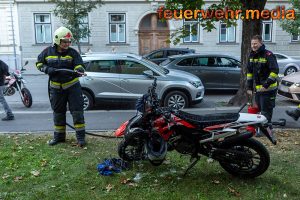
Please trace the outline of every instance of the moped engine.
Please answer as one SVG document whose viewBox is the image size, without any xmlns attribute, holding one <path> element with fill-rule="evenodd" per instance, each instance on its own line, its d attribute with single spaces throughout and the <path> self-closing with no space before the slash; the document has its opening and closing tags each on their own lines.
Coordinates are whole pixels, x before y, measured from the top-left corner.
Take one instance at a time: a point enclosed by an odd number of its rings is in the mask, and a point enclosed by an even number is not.
<svg viewBox="0 0 300 200">
<path fill-rule="evenodd" d="M 190 154 L 194 152 L 195 146 L 194 142 L 189 140 L 181 135 L 176 135 L 178 136 L 174 136 L 169 140 L 168 145 L 172 148 L 173 148 L 177 151 L 182 154 Z"/>
<path fill-rule="evenodd" d="M 16 91 L 15 88 L 11 87 L 6 87 L 3 92 L 4 96 L 10 96 L 14 95 Z"/>
</svg>

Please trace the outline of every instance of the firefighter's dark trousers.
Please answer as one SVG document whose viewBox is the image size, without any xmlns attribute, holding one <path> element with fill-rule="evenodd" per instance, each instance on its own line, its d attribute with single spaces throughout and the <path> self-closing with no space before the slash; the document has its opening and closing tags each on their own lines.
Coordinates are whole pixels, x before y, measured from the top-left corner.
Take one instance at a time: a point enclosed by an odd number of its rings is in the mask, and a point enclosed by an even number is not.
<svg viewBox="0 0 300 200">
<path fill-rule="evenodd" d="M 273 91 L 260 92 L 256 92 L 255 99 L 255 100 L 262 115 L 264 115 L 267 119 L 270 124 L 271 122 L 273 111 L 274 106 L 275 108 L 275 102 L 277 91 L 278 90 L 271 90 Z"/>
<path fill-rule="evenodd" d="M 60 89 L 50 88 L 50 100 L 51 106 L 53 110 L 54 126 L 54 139 L 61 140 L 65 140 L 66 130 L 66 118 L 67 104 L 68 104 L 70 112 L 73 118 L 73 123 L 76 131 L 76 135 L 78 143 L 83 145 L 85 142 L 85 124 L 83 110 L 83 100 L 82 91 L 80 83 L 76 83 L 76 84 L 66 89 Z"/>
</svg>

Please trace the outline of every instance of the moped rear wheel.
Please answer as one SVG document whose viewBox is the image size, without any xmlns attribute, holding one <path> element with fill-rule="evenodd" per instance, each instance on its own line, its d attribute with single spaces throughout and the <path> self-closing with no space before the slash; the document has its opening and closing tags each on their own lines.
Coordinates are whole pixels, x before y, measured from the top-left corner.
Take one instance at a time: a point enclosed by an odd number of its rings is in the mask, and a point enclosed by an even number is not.
<svg viewBox="0 0 300 200">
<path fill-rule="evenodd" d="M 23 88 L 22 87 L 21 92 L 23 96 L 22 103 L 23 101 L 24 106 L 28 108 L 32 106 L 32 96 L 30 92 L 27 88 Z"/>
<path fill-rule="evenodd" d="M 223 169 L 232 175 L 237 176 L 243 178 L 254 178 L 264 173 L 268 168 L 270 164 L 270 156 L 268 151 L 263 144 L 256 140 L 251 138 L 246 140 L 235 143 L 221 148 L 225 149 L 229 149 L 225 156 L 225 159 L 219 162 Z"/>
</svg>

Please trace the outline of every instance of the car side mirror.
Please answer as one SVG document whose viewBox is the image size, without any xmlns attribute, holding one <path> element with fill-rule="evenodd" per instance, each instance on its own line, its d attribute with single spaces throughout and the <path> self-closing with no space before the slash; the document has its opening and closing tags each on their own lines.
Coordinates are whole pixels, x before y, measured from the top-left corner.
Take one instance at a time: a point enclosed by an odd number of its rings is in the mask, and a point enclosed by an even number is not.
<svg viewBox="0 0 300 200">
<path fill-rule="evenodd" d="M 153 71 L 149 70 L 145 70 L 147 71 L 143 71 L 143 75 L 145 75 L 150 78 L 153 79 L 154 77 Z"/>
</svg>

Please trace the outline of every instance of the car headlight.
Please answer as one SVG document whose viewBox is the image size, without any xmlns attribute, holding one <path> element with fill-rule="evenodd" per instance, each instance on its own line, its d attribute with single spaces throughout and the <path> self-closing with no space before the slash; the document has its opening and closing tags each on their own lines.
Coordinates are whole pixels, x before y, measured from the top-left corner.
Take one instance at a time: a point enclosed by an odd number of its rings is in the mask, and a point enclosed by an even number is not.
<svg viewBox="0 0 300 200">
<path fill-rule="evenodd" d="M 193 86 L 197 88 L 201 86 L 202 85 L 201 81 L 190 81 L 189 83 L 193 85 Z"/>
<path fill-rule="evenodd" d="M 300 87 L 300 83 L 295 83 L 295 86 Z"/>
</svg>

